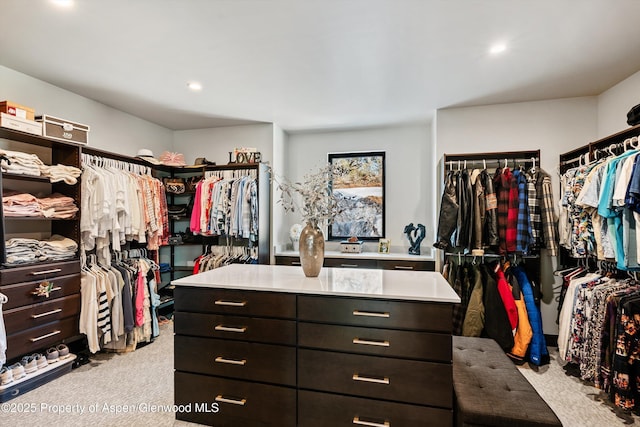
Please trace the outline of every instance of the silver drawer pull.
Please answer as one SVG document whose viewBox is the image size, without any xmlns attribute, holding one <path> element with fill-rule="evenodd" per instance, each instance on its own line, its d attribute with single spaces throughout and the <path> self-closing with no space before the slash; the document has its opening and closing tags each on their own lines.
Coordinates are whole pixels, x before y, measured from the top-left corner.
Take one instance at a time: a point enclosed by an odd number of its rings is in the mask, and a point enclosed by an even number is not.
<svg viewBox="0 0 640 427">
<path fill-rule="evenodd" d="M 300 266 L 301 264 L 301 262 L 299 261 L 293 261 L 292 260 L 291 265 L 296 266 Z"/>
<path fill-rule="evenodd" d="M 368 426 L 371 427 L 389 427 L 391 426 L 390 422 L 385 420 L 383 423 L 378 423 L 366 421 L 361 420 L 359 417 L 354 417 L 352 422 L 356 425 Z"/>
<path fill-rule="evenodd" d="M 354 310 L 353 313 L 354 316 L 376 317 L 389 318 L 391 313 L 387 312 L 368 312 L 356 310 Z"/>
<path fill-rule="evenodd" d="M 411 266 L 403 266 L 397 265 L 393 267 L 395 268 L 393 269 L 402 270 L 412 270 L 415 268 Z"/>
<path fill-rule="evenodd" d="M 215 362 L 219 363 L 223 363 L 237 365 L 242 365 L 242 366 L 246 365 L 246 359 L 239 360 L 231 359 L 227 359 L 220 356 L 215 358 Z"/>
<path fill-rule="evenodd" d="M 49 293 L 56 291 L 58 291 L 62 289 L 62 287 L 53 287 L 53 288 L 49 290 Z M 39 296 L 43 296 L 45 295 L 40 295 L 42 294 L 38 291 L 32 291 L 31 294 L 34 295 Z"/>
<path fill-rule="evenodd" d="M 215 397 L 215 401 L 219 402 L 226 403 L 243 406 L 246 404 L 246 399 L 243 399 L 239 400 L 226 398 L 221 395 L 219 395 Z"/>
<path fill-rule="evenodd" d="M 57 269 L 52 269 L 48 270 L 33 272 L 30 273 L 31 275 L 36 276 L 40 275 L 57 273 L 62 271 L 62 269 L 60 268 L 55 268 Z"/>
<path fill-rule="evenodd" d="M 382 384 L 386 384 L 386 385 L 390 384 L 390 380 L 388 377 L 378 378 L 374 378 L 361 376 L 358 374 L 353 374 L 352 379 L 356 381 L 368 382 Z"/>
<path fill-rule="evenodd" d="M 246 306 L 247 302 L 243 301 L 239 302 L 235 301 L 215 300 L 215 305 L 229 306 L 240 307 Z"/>
<path fill-rule="evenodd" d="M 354 338 L 352 342 L 355 344 L 368 345 L 377 346 L 388 347 L 390 346 L 390 342 L 385 340 L 384 341 L 374 340 L 363 340 L 358 338 Z"/>
<path fill-rule="evenodd" d="M 61 333 L 61 331 L 59 330 L 57 330 L 53 332 L 39 337 L 37 338 L 31 338 L 30 341 L 32 342 L 36 342 L 56 335 Z"/>
<path fill-rule="evenodd" d="M 360 266 L 356 264 L 355 264 L 341 264 L 341 267 L 350 268 L 356 268 Z"/>
<path fill-rule="evenodd" d="M 213 328 L 217 331 L 234 332 L 238 333 L 242 333 L 246 332 L 247 328 L 248 327 L 230 327 L 222 325 L 218 325 Z"/>
<path fill-rule="evenodd" d="M 36 319 L 42 317 L 43 317 L 61 312 L 63 310 L 60 308 L 47 312 L 38 314 L 31 315 L 31 318 Z"/>
</svg>

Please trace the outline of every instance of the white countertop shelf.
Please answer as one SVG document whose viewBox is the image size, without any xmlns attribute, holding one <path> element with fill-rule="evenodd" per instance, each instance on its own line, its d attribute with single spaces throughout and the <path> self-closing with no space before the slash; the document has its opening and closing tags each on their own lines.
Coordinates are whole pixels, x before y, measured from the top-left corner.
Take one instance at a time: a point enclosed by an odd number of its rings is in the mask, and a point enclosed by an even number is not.
<svg viewBox="0 0 640 427">
<path fill-rule="evenodd" d="M 301 267 L 295 266 L 233 264 L 216 269 L 178 279 L 170 282 L 177 286 L 195 286 L 200 287 L 312 294 L 338 296 L 348 296 L 416 301 L 459 303 L 460 299 L 440 273 L 425 271 L 405 271 L 369 269 L 332 268 L 324 267 L 317 278 L 306 278 Z"/>
</svg>

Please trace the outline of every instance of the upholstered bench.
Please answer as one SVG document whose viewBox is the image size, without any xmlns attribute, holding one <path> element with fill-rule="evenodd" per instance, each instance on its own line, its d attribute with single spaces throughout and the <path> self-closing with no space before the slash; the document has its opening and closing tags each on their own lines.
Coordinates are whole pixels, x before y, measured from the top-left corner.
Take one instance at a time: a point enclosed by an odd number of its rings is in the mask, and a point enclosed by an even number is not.
<svg viewBox="0 0 640 427">
<path fill-rule="evenodd" d="M 453 382 L 456 400 L 455 413 L 457 426 L 498 426 L 521 427 L 546 426 L 563 426 L 553 411 L 545 402 L 493 339 L 485 338 L 463 337 L 453 336 Z"/>
</svg>

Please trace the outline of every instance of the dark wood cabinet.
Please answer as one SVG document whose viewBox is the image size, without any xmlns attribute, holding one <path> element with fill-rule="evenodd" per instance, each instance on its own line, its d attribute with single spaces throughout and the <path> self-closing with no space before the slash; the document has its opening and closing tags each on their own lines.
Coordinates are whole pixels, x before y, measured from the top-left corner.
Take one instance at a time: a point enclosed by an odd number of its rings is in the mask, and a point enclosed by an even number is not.
<svg viewBox="0 0 640 427">
<path fill-rule="evenodd" d="M 62 261 L 45 261 L 21 264 L 7 258 L 5 248 L 7 239 L 22 237 L 44 239 L 57 233 L 80 244 L 80 216 L 78 212 L 73 218 L 59 219 L 40 217 L 21 217 L 9 216 L 1 218 L 0 227 L 0 265 L 0 292 L 9 299 L 2 306 L 4 315 L 7 338 L 6 358 L 8 362 L 19 359 L 23 355 L 42 351 L 55 344 L 79 338 L 78 328 L 80 308 L 80 262 L 78 256 Z M 81 168 L 81 145 L 57 141 L 44 137 L 0 127 L 0 138 L 11 144 L 11 150 L 37 155 L 45 164 L 60 164 Z M 40 195 L 58 193 L 72 198 L 79 209 L 81 187 L 79 178 L 74 185 L 63 182 L 52 182 L 46 177 L 2 172 L 2 192 L 12 190 Z M 45 282 L 50 282 L 52 288 L 48 295 L 39 294 L 36 289 Z"/>
</svg>

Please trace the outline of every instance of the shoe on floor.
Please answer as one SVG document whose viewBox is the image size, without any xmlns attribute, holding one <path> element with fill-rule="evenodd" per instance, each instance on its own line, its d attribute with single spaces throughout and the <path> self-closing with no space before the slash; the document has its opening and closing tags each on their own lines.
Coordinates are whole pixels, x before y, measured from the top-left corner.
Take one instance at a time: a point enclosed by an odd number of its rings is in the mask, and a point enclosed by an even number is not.
<svg viewBox="0 0 640 427">
<path fill-rule="evenodd" d="M 53 363 L 58 361 L 59 359 L 59 353 L 57 349 L 53 347 L 49 348 L 46 352 L 46 358 L 48 363 Z"/>
<path fill-rule="evenodd" d="M 36 358 L 35 359 L 32 354 L 31 356 L 24 356 L 20 362 L 24 369 L 25 373 L 29 374 L 34 372 L 38 370 Z"/>
<path fill-rule="evenodd" d="M 26 374 L 24 367 L 19 363 L 15 363 L 9 367 L 12 371 L 12 375 L 14 380 L 17 380 L 23 378 Z"/>
<path fill-rule="evenodd" d="M 46 368 L 48 366 L 48 362 L 46 357 L 43 354 L 37 353 L 32 356 L 35 358 L 37 364 L 37 368 L 40 369 Z"/>
<path fill-rule="evenodd" d="M 64 359 L 68 357 L 70 355 L 68 347 L 64 344 L 59 344 L 57 347 L 57 349 L 59 356 L 60 359 Z"/>
<path fill-rule="evenodd" d="M 13 382 L 13 376 L 12 369 L 6 366 L 4 366 L 0 371 L 0 385 L 5 385 L 10 383 Z"/>
</svg>

